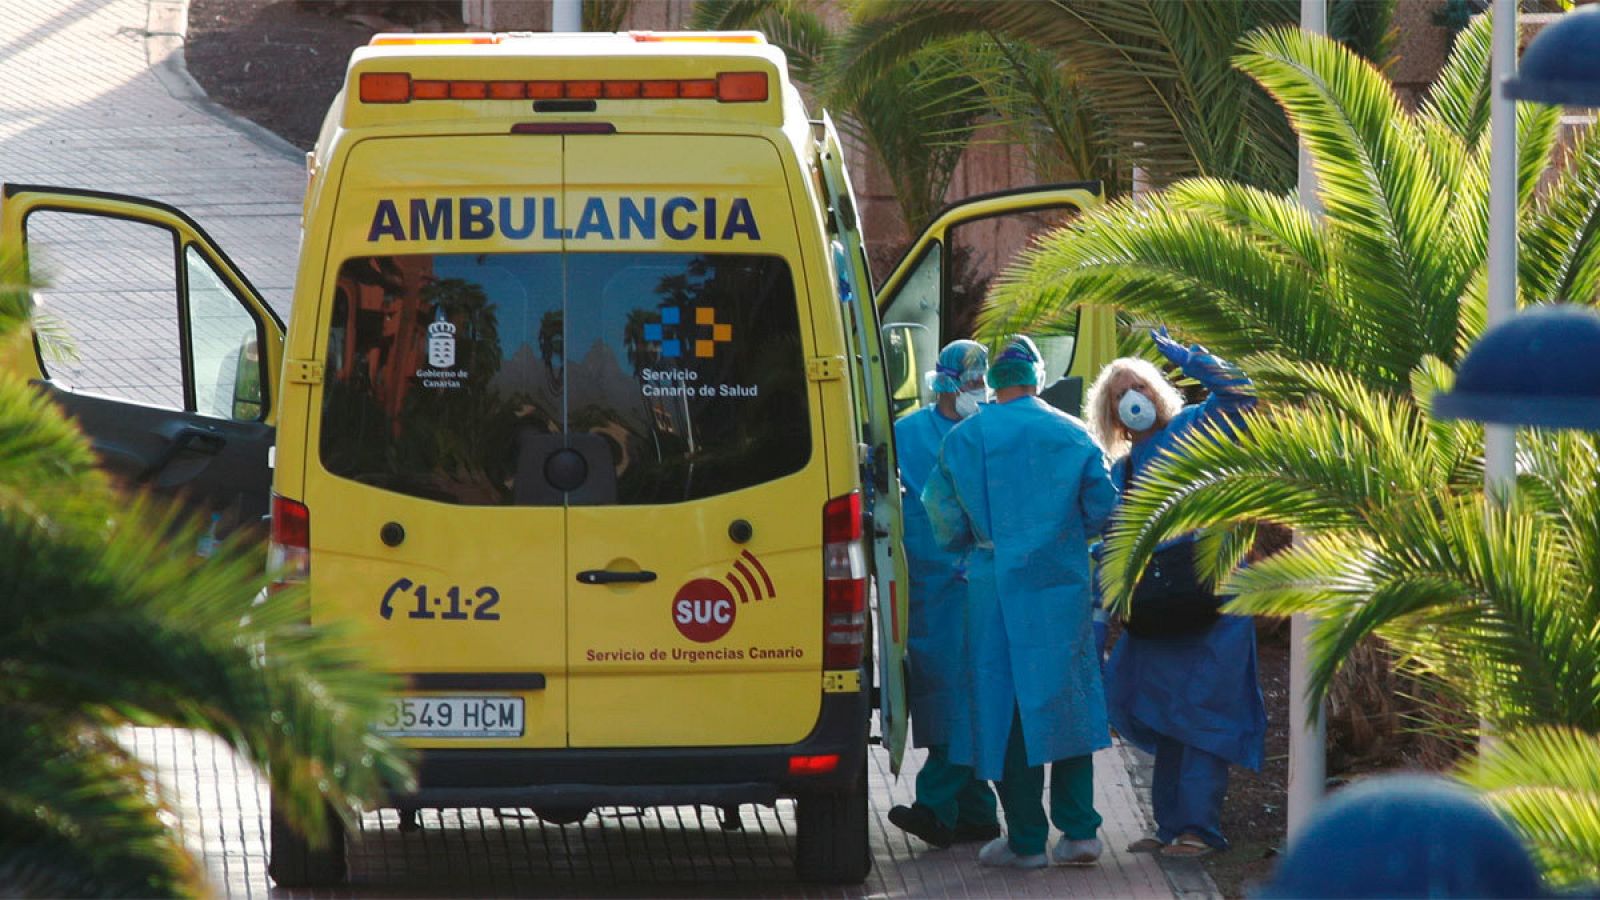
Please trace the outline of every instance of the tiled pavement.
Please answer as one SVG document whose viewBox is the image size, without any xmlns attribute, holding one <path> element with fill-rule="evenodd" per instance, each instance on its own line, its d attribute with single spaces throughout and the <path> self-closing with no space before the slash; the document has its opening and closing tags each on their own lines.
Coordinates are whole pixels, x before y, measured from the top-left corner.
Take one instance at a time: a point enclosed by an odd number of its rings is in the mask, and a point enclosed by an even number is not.
<svg viewBox="0 0 1600 900">
<path fill-rule="evenodd" d="M 1097 754 L 1096 805 L 1103 815 L 1106 850 L 1098 867 L 1024 872 L 979 868 L 973 846 L 934 851 L 888 825 L 884 815 L 893 804 L 910 802 L 914 764 L 897 780 L 889 774 L 886 753 L 875 748 L 871 755 L 871 837 L 876 865 L 864 885 L 851 889 L 827 889 L 799 884 L 792 875 L 793 807 L 785 800 L 774 808 L 742 807 L 743 830 L 723 831 L 712 807 L 600 809 L 575 826 L 544 825 L 524 809 L 423 811 L 421 831 L 401 833 L 395 810 L 368 813 L 349 846 L 352 896 L 481 896 L 498 895 L 924 897 L 1162 897 L 1204 895 L 1207 886 L 1194 869 L 1176 872 L 1176 884 L 1193 885 L 1194 891 L 1178 891 L 1151 856 L 1128 854 L 1121 847 L 1142 832 L 1143 820 L 1119 749 Z M 171 729 L 130 729 L 125 737 L 139 756 L 154 767 L 183 827 L 186 842 L 201 859 L 220 893 L 233 898 L 288 894 L 273 889 L 265 873 L 267 788 L 251 769 L 215 738 Z"/>
<path fill-rule="evenodd" d="M 361 895 L 788 895 L 1142 897 L 1205 895 L 1210 884 L 1193 869 L 1165 873 L 1151 857 L 1126 854 L 1120 848 L 1144 832 L 1147 824 L 1120 748 L 1096 755 L 1096 804 L 1105 817 L 1106 854 L 1098 868 L 1017 873 L 979 869 L 973 848 L 931 852 L 887 824 L 884 813 L 895 803 L 909 802 L 917 752 L 897 780 L 888 773 L 886 755 L 875 747 L 871 757 L 872 840 L 877 864 L 864 887 L 846 892 L 823 892 L 794 882 L 790 865 L 793 836 L 792 806 L 743 808 L 743 831 L 723 832 L 710 809 L 599 810 L 578 826 L 540 824 L 524 810 L 425 812 L 421 832 L 401 833 L 394 812 L 368 814 L 351 848 L 352 892 Z M 294 149 L 224 115 L 199 97 L 169 55 L 179 44 L 184 0 L 0 0 L 0 149 L 0 179 L 129 193 L 163 201 L 185 210 L 210 232 L 280 313 L 287 313 L 292 284 L 304 170 Z M 219 895 L 277 895 L 265 873 L 265 786 L 227 747 L 208 737 L 169 729 L 129 729 L 125 738 L 157 772 L 191 847 L 202 859 Z M 142 361 L 130 356 L 123 378 L 138 381 Z M 108 312 L 104 330 L 112 339 L 120 335 L 117 314 Z"/>
</svg>

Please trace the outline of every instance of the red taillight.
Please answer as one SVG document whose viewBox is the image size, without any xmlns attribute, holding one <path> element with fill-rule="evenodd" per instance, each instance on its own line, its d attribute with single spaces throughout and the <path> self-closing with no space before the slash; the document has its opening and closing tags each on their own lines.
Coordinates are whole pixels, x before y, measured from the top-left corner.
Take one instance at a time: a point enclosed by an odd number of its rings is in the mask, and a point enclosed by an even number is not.
<svg viewBox="0 0 1600 900">
<path fill-rule="evenodd" d="M 450 81 L 449 86 L 449 99 L 485 99 L 488 95 L 488 86 L 486 82 L 478 81 Z"/>
<path fill-rule="evenodd" d="M 768 97 L 768 82 L 766 72 L 725 72 L 718 74 L 716 81 L 717 85 L 717 99 L 722 102 L 765 102 Z"/>
<path fill-rule="evenodd" d="M 272 498 L 271 517 L 271 538 L 268 550 L 268 571 L 271 578 L 270 590 L 281 589 L 290 585 L 306 583 L 309 578 L 309 511 L 305 505 L 275 494 Z"/>
<path fill-rule="evenodd" d="M 867 628 L 867 549 L 863 540 L 862 504 L 859 492 L 829 500 L 823 514 L 824 568 L 824 632 L 823 665 L 829 669 L 856 669 L 862 664 Z"/>
<path fill-rule="evenodd" d="M 602 92 L 602 83 L 598 81 L 564 81 L 565 92 L 564 97 L 572 99 L 598 99 Z"/>
<path fill-rule="evenodd" d="M 840 757 L 837 753 L 828 755 L 790 756 L 788 769 L 791 776 L 804 775 L 817 775 L 831 773 L 837 769 Z"/>
</svg>

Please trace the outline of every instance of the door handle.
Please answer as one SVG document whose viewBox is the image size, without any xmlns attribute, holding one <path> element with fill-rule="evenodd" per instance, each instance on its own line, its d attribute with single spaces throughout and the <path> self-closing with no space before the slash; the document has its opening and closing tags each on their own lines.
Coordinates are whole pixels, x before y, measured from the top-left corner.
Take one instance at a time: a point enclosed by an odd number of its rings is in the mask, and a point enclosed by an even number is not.
<svg viewBox="0 0 1600 900">
<path fill-rule="evenodd" d="M 605 570 L 586 570 L 578 573 L 576 577 L 579 583 L 590 585 L 598 585 L 622 583 L 647 583 L 655 581 L 657 577 L 656 573 L 649 571 L 630 572 Z"/>
<path fill-rule="evenodd" d="M 183 452 L 191 449 L 210 455 L 216 455 L 226 447 L 226 439 L 220 434 L 213 430 L 190 426 L 179 430 L 162 454 L 137 476 L 137 482 L 145 482 L 159 473 Z"/>
</svg>

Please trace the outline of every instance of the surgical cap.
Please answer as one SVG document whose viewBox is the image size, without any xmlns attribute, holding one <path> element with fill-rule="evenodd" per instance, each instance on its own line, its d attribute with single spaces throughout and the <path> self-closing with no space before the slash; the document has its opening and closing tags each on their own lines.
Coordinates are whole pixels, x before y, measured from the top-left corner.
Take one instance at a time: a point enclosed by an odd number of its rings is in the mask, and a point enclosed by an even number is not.
<svg viewBox="0 0 1600 900">
<path fill-rule="evenodd" d="M 988 386 L 996 390 L 1021 385 L 1040 385 L 1044 378 L 1044 368 L 1041 354 L 1031 339 L 1023 335 L 1015 335 L 1008 340 L 1004 348 L 988 370 L 987 377 Z"/>
<path fill-rule="evenodd" d="M 976 341 L 962 339 L 953 341 L 946 345 L 939 355 L 932 384 L 932 390 L 937 393 L 960 393 L 965 383 L 982 379 L 985 375 L 988 365 L 988 349 Z"/>
</svg>

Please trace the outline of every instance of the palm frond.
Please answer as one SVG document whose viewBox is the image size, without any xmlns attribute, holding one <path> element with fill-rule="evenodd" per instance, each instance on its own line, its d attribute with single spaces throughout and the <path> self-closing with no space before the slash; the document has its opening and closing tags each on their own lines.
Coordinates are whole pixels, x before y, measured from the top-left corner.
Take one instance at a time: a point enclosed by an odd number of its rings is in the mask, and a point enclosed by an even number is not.
<svg viewBox="0 0 1600 900">
<path fill-rule="evenodd" d="M 1462 778 L 1486 793 L 1487 800 L 1507 817 L 1528 842 L 1548 878 L 1559 887 L 1600 883 L 1600 737 L 1588 732 L 1564 728 L 1538 728 L 1502 734 L 1463 770 Z"/>
<path fill-rule="evenodd" d="M 152 799 L 145 771 L 109 737 L 83 722 L 48 709 L 11 702 L 0 703 L 0 892 L 7 896 L 46 897 L 73 896 L 201 896 L 200 873 L 179 840 L 161 819 L 165 809 Z"/>
<path fill-rule="evenodd" d="M 1446 128 L 1468 146 L 1475 145 L 1488 128 L 1490 113 L 1490 64 L 1492 45 L 1492 17 L 1486 13 L 1474 17 L 1466 28 L 1456 34 L 1453 46 L 1444 66 L 1428 91 L 1420 107 L 1421 118 L 1439 123 Z"/>
<path fill-rule="evenodd" d="M 1227 61 L 1238 38 L 1259 25 L 1294 21 L 1294 9 L 1283 0 L 1251 0 L 1222 4 L 1185 4 L 1143 0 L 1114 3 L 1020 2 L 975 3 L 964 0 L 912 0 L 908 2 L 866 2 L 859 7 L 856 24 L 841 45 L 842 81 L 864 85 L 927 41 L 974 31 L 1032 44 L 1056 56 L 1083 80 L 1106 124 L 1111 142 L 1119 148 L 1138 148 L 1137 160 L 1159 184 L 1193 173 L 1235 177 L 1281 189 L 1292 182 L 1294 146 L 1281 117 L 1265 96 L 1229 68 Z"/>
<path fill-rule="evenodd" d="M 1436 243 L 1449 219 L 1449 192 L 1428 162 L 1421 133 L 1403 112 L 1390 84 L 1368 63 L 1331 40 L 1289 29 L 1273 29 L 1250 36 L 1236 64 L 1259 81 L 1283 106 L 1312 155 L 1321 199 L 1329 225 L 1344 247 L 1344 276 L 1351 281 L 1344 294 L 1363 323 L 1362 338 L 1380 336 L 1399 353 L 1396 375 L 1403 378 L 1423 354 L 1448 355 L 1454 348 L 1430 334 L 1427 323 L 1433 310 L 1453 310 L 1472 265 Z"/>
<path fill-rule="evenodd" d="M 284 593 L 257 600 L 265 586 L 259 549 L 228 544 L 207 560 L 186 553 L 198 537 L 198 528 L 136 503 L 108 528 L 88 535 L 51 529 L 25 517 L 0 513 L 0 657 L 8 660 L 8 677 L 0 686 L 0 699 L 52 706 L 67 714 L 99 709 L 103 723 L 168 724 L 201 729 L 220 736 L 264 770 L 312 835 L 319 833 L 324 794 L 340 808 L 375 796 L 387 785 L 405 785 L 408 775 L 401 750 L 368 731 L 392 682 L 377 673 L 345 630 L 305 627 L 304 594 Z"/>
<path fill-rule="evenodd" d="M 1572 147 L 1561 178 L 1544 201 L 1530 213 L 1521 233 L 1522 249 L 1519 255 L 1519 287 L 1526 303 L 1570 302 L 1590 305 L 1600 302 L 1600 127 L 1591 124 L 1585 127 Z"/>
<path fill-rule="evenodd" d="M 1306 531 L 1353 531 L 1361 527 L 1369 510 L 1382 508 L 1426 481 L 1418 448 L 1424 431 L 1398 400 L 1373 396 L 1363 421 L 1324 404 L 1248 416 L 1235 442 L 1200 434 L 1187 440 L 1172 454 L 1156 460 L 1122 501 L 1109 531 L 1100 577 L 1109 608 L 1123 610 L 1132 589 L 1132 575 L 1142 571 L 1160 542 L 1198 528 L 1236 525 L 1247 521 L 1268 521 Z"/>
<path fill-rule="evenodd" d="M 1114 305 L 1144 319 L 1168 323 L 1175 331 L 1203 336 L 1210 348 L 1226 356 L 1238 357 L 1251 352 L 1311 346 L 1324 347 L 1331 360 L 1339 357 L 1338 335 L 1349 333 L 1337 319 L 1337 305 L 1327 297 L 1326 282 L 1301 267 L 1284 264 L 1282 248 L 1237 229 L 1218 228 L 1206 212 L 1120 201 L 1087 214 L 1064 229 L 1041 237 L 998 278 L 980 317 L 980 333 L 989 334 L 1024 331 L 1045 333 L 1071 325 L 1071 312 L 1081 303 Z"/>
</svg>

